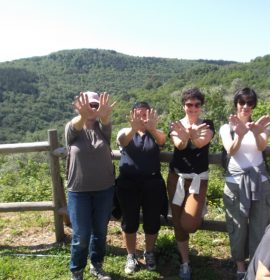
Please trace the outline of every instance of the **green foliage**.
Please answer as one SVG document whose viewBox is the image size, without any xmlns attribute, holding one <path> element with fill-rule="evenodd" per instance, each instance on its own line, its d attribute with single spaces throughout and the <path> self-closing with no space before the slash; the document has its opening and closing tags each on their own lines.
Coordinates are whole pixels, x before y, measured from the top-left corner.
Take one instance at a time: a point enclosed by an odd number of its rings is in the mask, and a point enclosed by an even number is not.
<svg viewBox="0 0 270 280">
<path fill-rule="evenodd" d="M 252 117 L 254 121 L 258 120 L 261 116 L 269 114 L 270 110 L 270 102 L 267 102 L 259 100 L 259 101 L 256 107 L 253 111 Z"/>
<path fill-rule="evenodd" d="M 223 205 L 222 198 L 223 197 L 224 181 L 223 173 L 224 173 L 223 169 L 220 167 L 212 165 L 210 165 L 209 179 L 208 184 L 207 195 L 207 199 L 211 206 L 220 207 Z"/>
<path fill-rule="evenodd" d="M 47 158 L 46 161 L 42 161 L 42 156 L 40 156 L 39 161 L 22 156 L 20 157 L 8 157 L 4 160 L 1 156 L 0 173 L 0 202 L 38 201 L 52 200 L 52 185 L 48 163 Z"/>
<path fill-rule="evenodd" d="M 133 103 L 138 100 L 145 100 L 158 110 L 161 117 L 161 127 L 167 128 L 169 121 L 180 116 L 175 114 L 175 93 L 180 93 L 183 88 L 194 86 L 205 89 L 206 92 L 217 91 L 223 94 L 224 98 L 236 88 L 241 85 L 249 85 L 260 91 L 263 99 L 267 99 L 270 94 L 269 90 L 270 80 L 268 72 L 270 62 L 268 56 L 258 58 L 248 63 L 237 63 L 229 61 L 189 60 L 170 59 L 149 57 L 135 57 L 122 54 L 110 50 L 83 49 L 61 51 L 42 57 L 36 57 L 8 62 L 0 63 L 0 143 L 12 143 L 46 138 L 46 130 L 52 127 L 62 131 L 66 122 L 74 116 L 71 104 L 75 95 L 84 90 L 107 91 L 111 94 L 112 99 L 117 101 L 112 117 L 114 125 L 122 125 L 126 122 L 124 117 L 129 111 Z"/>
<path fill-rule="evenodd" d="M 218 131 L 221 125 L 227 121 L 227 117 L 232 111 L 232 95 L 238 87 L 246 85 L 254 87 L 259 94 L 260 101 L 253 115 L 254 120 L 270 111 L 270 103 L 268 99 L 270 95 L 270 80 L 269 75 L 270 55 L 257 58 L 249 63 L 237 63 L 229 61 L 199 61 L 127 56 L 110 50 L 82 49 L 80 50 L 60 51 L 47 56 L 19 60 L 0 64 L 0 143 L 7 143 L 27 141 L 44 141 L 47 137 L 47 130 L 52 127 L 58 130 L 60 145 L 64 145 L 64 126 L 74 115 L 71 103 L 75 95 L 82 90 L 109 91 L 113 101 L 117 102 L 112 114 L 113 131 L 112 140 L 112 149 L 118 149 L 115 139 L 118 131 L 123 127 L 128 126 L 126 117 L 135 101 L 142 100 L 149 102 L 151 106 L 157 109 L 160 119 L 158 127 L 168 134 L 171 121 L 182 119 L 184 114 L 181 102 L 181 94 L 183 90 L 192 87 L 199 87 L 204 93 L 206 97 L 203 118 L 213 119 L 216 132 L 210 147 L 212 153 L 218 152 L 222 149 Z M 51 200 L 51 183 L 47 158 L 30 158 L 9 156 L 5 158 L 0 155 L 0 201 L 24 201 Z M 209 202 L 221 205 L 220 199 L 222 194 L 223 184 L 222 176 L 217 169 L 211 167 L 208 194 Z M 163 150 L 172 152 L 173 148 L 168 138 Z M 166 180 L 167 174 L 167 164 L 162 164 L 162 174 Z M 118 170 L 118 161 L 116 161 L 116 170 Z"/>
<path fill-rule="evenodd" d="M 208 89 L 206 89 L 203 91 L 205 95 L 205 104 L 203 110 L 204 114 L 204 118 L 207 119 L 213 120 L 215 129 L 215 134 L 214 138 L 211 142 L 211 152 L 216 152 L 222 150 L 220 149 L 219 136 L 219 129 L 221 125 L 227 122 L 228 114 L 229 116 L 230 107 L 230 103 L 226 102 L 225 98 L 224 97 L 227 93 L 225 89 L 221 87 L 212 87 Z"/>
<path fill-rule="evenodd" d="M 123 111 L 130 108 L 127 104 L 132 104 L 134 96 L 132 92 L 137 89 L 156 90 L 169 80 L 197 64 L 204 63 L 185 60 L 154 58 L 141 58 L 124 55 L 114 51 L 90 49 L 62 51 L 46 56 L 24 59 L 4 63 L 0 63 L 0 143 L 8 143 L 25 141 L 26 135 L 37 133 L 41 130 L 51 128 L 57 123 L 63 125 L 74 115 L 71 104 L 74 98 L 82 90 L 107 91 L 111 94 L 113 100 L 118 101 L 115 111 L 114 124 L 123 123 Z"/>
<path fill-rule="evenodd" d="M 112 115 L 113 128 L 112 148 L 117 149 L 115 138 L 119 129 L 128 125 L 126 118 L 134 102 L 140 100 L 146 101 L 157 110 L 160 116 L 159 128 L 168 133 L 170 121 L 181 119 L 184 114 L 180 100 L 181 93 L 184 89 L 195 86 L 200 88 L 206 95 L 203 117 L 214 120 L 216 133 L 211 145 L 211 152 L 218 152 L 221 148 L 218 132 L 220 126 L 227 121 L 227 117 L 232 110 L 232 95 L 240 86 L 251 86 L 259 93 L 260 101 L 252 116 L 254 120 L 270 111 L 270 79 L 269 75 L 270 55 L 259 57 L 248 63 L 237 63 L 229 61 L 198 61 L 128 56 L 107 50 L 84 49 L 80 50 L 61 51 L 48 56 L 17 60 L 12 62 L 0 63 L 0 143 L 10 143 L 28 141 L 44 141 L 47 137 L 47 130 L 54 127 L 58 130 L 60 144 L 64 144 L 63 134 L 65 123 L 74 116 L 71 104 L 75 95 L 84 90 L 107 91 L 111 94 L 112 99 L 117 102 Z M 20 155 L 0 156 L 0 202 L 52 200 L 52 190 L 50 172 L 46 155 L 40 153 L 36 155 Z M 39 279 L 69 279 L 68 263 L 70 254 L 67 246 L 46 250 L 46 254 L 55 256 L 45 258 L 4 256 L 0 257 L 0 279 L 36 279 L 37 274 Z M 193 273 L 196 279 L 232 279 L 232 273 L 228 273 L 229 260 L 228 255 L 228 237 L 221 233 L 199 231 L 191 237 L 191 260 L 194 265 Z M 126 256 L 111 249 L 105 260 L 105 269 L 116 279 L 178 279 L 178 255 L 173 230 L 163 227 L 157 241 L 158 262 L 162 271 L 150 272 L 143 269 L 133 276 L 125 276 L 123 270 Z M 210 175 L 207 195 L 209 206 L 216 209 L 214 213 L 208 214 L 210 218 L 224 217 L 222 197 L 224 183 L 222 169 L 215 166 L 210 166 Z M 37 225 L 45 228 L 49 222 L 40 216 L 35 219 Z M 24 232 L 18 227 L 11 232 L 11 237 L 20 235 Z M 162 174 L 166 180 L 168 165 L 162 164 Z M 173 147 L 167 140 L 164 151 L 172 151 Z M 5 229 L 6 225 L 0 218 L 0 230 Z M 11 249 L 6 253 L 17 253 L 16 249 Z M 87 271 L 85 279 L 92 279 Z M 213 265 L 216 257 L 218 264 Z"/>
<path fill-rule="evenodd" d="M 159 263 L 162 265 L 166 265 L 167 261 L 173 263 L 176 267 L 179 262 L 179 254 L 177 250 L 177 246 L 174 235 L 173 231 L 171 229 L 164 227 L 161 231 L 158 237 L 156 244 L 156 249 L 157 253 L 159 256 Z"/>
</svg>

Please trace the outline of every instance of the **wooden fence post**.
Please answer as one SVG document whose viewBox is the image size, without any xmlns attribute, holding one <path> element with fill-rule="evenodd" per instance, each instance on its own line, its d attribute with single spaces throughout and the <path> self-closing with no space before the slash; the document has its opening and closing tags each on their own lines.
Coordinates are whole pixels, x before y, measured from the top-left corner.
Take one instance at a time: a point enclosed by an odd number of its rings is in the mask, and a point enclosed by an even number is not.
<svg viewBox="0 0 270 280">
<path fill-rule="evenodd" d="M 62 180 L 60 174 L 60 169 L 59 158 L 53 155 L 53 152 L 58 146 L 57 131 L 54 129 L 50 129 L 52 130 L 48 130 L 48 140 L 50 148 L 49 156 L 50 162 L 50 167 L 53 187 L 53 191 L 54 213 L 54 218 L 55 228 L 56 240 L 57 242 L 61 242 L 64 240 L 65 236 L 64 231 L 63 216 L 59 214 L 59 209 L 62 207 L 60 199 L 59 199 L 61 191 L 60 191 L 63 187 Z"/>
</svg>

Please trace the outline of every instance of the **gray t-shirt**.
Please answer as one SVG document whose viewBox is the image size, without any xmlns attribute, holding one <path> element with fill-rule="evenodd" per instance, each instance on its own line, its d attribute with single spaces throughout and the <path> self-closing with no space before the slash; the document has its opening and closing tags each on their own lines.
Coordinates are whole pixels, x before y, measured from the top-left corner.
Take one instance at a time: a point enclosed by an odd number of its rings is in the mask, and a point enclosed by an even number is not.
<svg viewBox="0 0 270 280">
<path fill-rule="evenodd" d="M 77 192 L 94 191 L 98 191 L 106 189 L 114 185 L 114 170 L 112 162 L 110 145 L 111 131 L 111 124 L 107 125 L 102 125 L 100 122 L 96 121 L 92 129 L 87 129 L 83 128 L 81 131 L 77 131 L 73 126 L 71 122 L 67 123 L 65 130 L 65 137 L 67 148 L 70 154 L 69 168 L 67 185 L 68 191 Z"/>
</svg>

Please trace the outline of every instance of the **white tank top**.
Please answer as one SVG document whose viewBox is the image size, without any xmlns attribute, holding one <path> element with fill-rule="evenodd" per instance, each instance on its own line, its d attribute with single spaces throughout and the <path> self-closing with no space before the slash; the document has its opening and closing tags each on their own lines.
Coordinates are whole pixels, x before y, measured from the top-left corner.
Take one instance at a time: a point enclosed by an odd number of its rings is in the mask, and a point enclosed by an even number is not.
<svg viewBox="0 0 270 280">
<path fill-rule="evenodd" d="M 256 143 L 256 141 L 254 135 L 251 131 L 248 131 L 244 136 L 241 143 L 239 150 L 232 156 L 231 157 L 229 162 L 229 166 L 232 164 L 238 166 L 242 169 L 247 168 L 253 166 L 259 166 L 263 161 L 263 159 L 262 152 L 258 150 Z M 226 181 L 239 183 L 239 176 L 237 176 L 231 177 L 230 175 L 230 177 L 226 177 Z M 230 130 L 230 126 L 228 124 L 224 124 L 220 129 L 220 133 L 221 137 L 225 130 Z M 262 176 L 262 181 L 263 181 L 267 180 L 266 176 Z"/>
</svg>

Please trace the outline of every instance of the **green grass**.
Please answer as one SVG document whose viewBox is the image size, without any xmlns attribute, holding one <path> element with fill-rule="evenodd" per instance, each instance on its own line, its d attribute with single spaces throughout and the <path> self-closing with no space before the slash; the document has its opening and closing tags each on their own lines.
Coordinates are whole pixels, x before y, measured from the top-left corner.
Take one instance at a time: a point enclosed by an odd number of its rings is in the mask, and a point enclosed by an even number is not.
<svg viewBox="0 0 270 280">
<path fill-rule="evenodd" d="M 55 243 L 53 216 L 52 212 L 28 212 L 20 213 L 0 213 L 0 280 L 27 280 L 70 279 L 69 265 L 70 251 L 70 237 L 64 244 L 60 245 Z M 124 269 L 126 258 L 126 251 L 123 245 L 120 223 L 110 223 L 108 238 L 108 247 L 104 265 L 106 271 L 111 275 L 114 280 L 134 279 L 139 280 L 154 280 L 159 279 L 178 280 L 179 258 L 172 228 L 162 226 L 156 246 L 158 268 L 157 272 L 150 272 L 145 269 L 142 256 L 144 245 L 144 238 L 142 229 L 140 226 L 138 237 L 138 252 L 141 269 L 131 276 L 124 275 Z M 28 201 L 51 200 L 51 184 L 48 166 L 41 161 L 36 162 L 31 159 L 18 157 L 11 161 L 4 161 L 1 166 L 0 183 L 0 202 L 17 201 Z M 230 260 L 228 239 L 227 234 L 207 231 L 198 231 L 190 236 L 190 251 L 193 273 L 193 279 L 208 280 L 228 280 L 233 279 L 233 266 Z M 223 183 L 219 180 L 220 172 L 217 168 L 211 173 L 213 177 L 209 186 L 209 203 L 210 209 L 207 219 L 224 220 L 224 212 L 221 197 Z M 90 276 L 89 265 L 85 271 L 85 280 L 96 279 Z M 70 234 L 70 229 L 65 228 L 66 233 Z"/>
<path fill-rule="evenodd" d="M 42 213 L 30 212 L 25 213 L 0 214 L 0 280 L 27 280 L 70 279 L 69 267 L 70 249 L 70 242 L 69 238 L 64 244 L 58 244 L 54 243 L 53 218 L 52 214 L 47 212 Z M 141 269 L 131 276 L 125 275 L 123 270 L 126 259 L 126 251 L 123 245 L 119 222 L 110 223 L 109 229 L 107 255 L 105 261 L 104 268 L 111 275 L 114 280 L 134 279 L 143 280 L 165 279 L 170 280 L 178 279 L 179 258 L 172 228 L 168 227 L 162 227 L 156 246 L 158 269 L 156 272 L 150 272 L 145 269 L 142 257 L 144 241 L 142 229 L 139 230 L 138 243 L 138 252 Z M 233 266 L 230 260 L 229 249 L 229 243 L 227 234 L 223 233 L 204 231 L 200 230 L 190 236 L 190 251 L 193 273 L 193 279 L 208 280 L 228 280 L 233 279 Z M 85 279 L 96 279 L 90 276 L 89 265 L 85 271 Z M 46 238 L 47 234 L 51 237 L 47 240 Z M 210 212 L 209 215 L 219 214 Z"/>
</svg>

